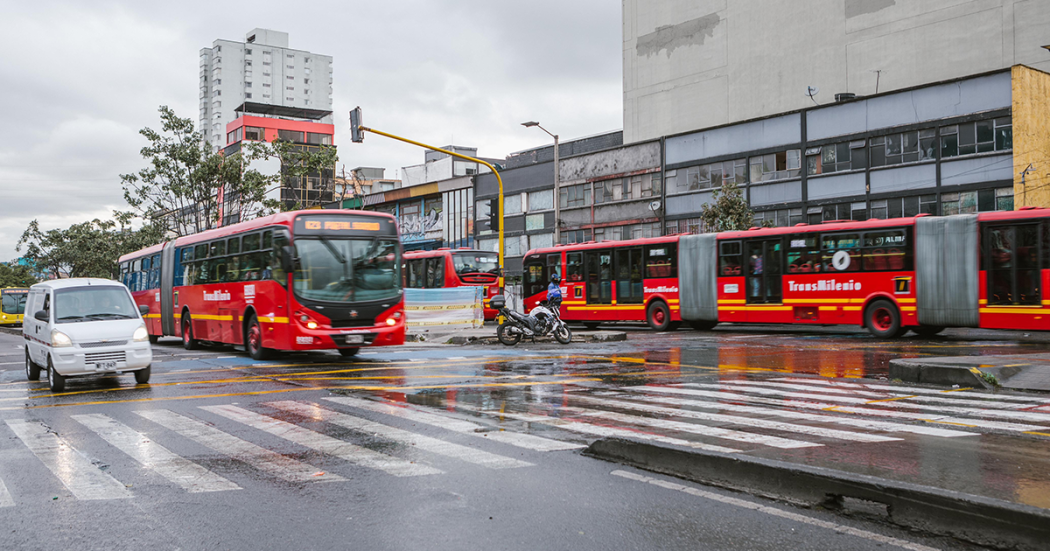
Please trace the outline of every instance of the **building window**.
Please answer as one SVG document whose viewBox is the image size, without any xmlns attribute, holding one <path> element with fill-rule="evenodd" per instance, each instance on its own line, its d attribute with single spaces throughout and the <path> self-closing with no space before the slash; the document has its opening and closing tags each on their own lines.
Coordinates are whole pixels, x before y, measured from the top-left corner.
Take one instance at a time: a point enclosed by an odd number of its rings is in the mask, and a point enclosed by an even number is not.
<svg viewBox="0 0 1050 551">
<path fill-rule="evenodd" d="M 264 60 L 263 63 L 264 66 L 270 66 L 272 62 Z"/>
<path fill-rule="evenodd" d="M 292 97 L 286 97 L 286 101 L 290 102 L 294 102 L 294 98 Z"/>
<path fill-rule="evenodd" d="M 251 55 L 252 53 L 252 49 L 245 49 L 245 54 L 247 55 Z"/>
<path fill-rule="evenodd" d="M 544 233 L 542 234 L 537 234 L 528 236 L 529 250 L 534 249 L 553 247 L 553 233 Z"/>
<path fill-rule="evenodd" d="M 263 141 L 264 132 L 263 128 L 257 127 L 244 127 L 244 139 L 254 141 Z"/>
<path fill-rule="evenodd" d="M 702 223 L 700 218 L 691 218 L 682 220 L 668 221 L 666 224 L 666 235 L 672 235 L 682 233 L 697 234 L 702 233 Z"/>
<path fill-rule="evenodd" d="M 537 230 L 541 230 L 545 227 L 544 222 L 544 214 L 531 214 L 526 216 L 525 221 L 525 230 L 528 231 Z"/>
<path fill-rule="evenodd" d="M 281 140 L 287 141 L 295 143 L 303 143 L 304 139 L 303 132 L 299 131 L 283 130 L 278 130 L 278 138 Z"/>
<path fill-rule="evenodd" d="M 543 190 L 528 193 L 528 208 L 529 212 L 548 210 L 553 209 L 553 190 Z"/>
<path fill-rule="evenodd" d="M 887 166 L 935 159 L 935 130 L 930 129 L 899 133 L 878 137 L 870 139 L 870 163 L 871 167 Z"/>
<path fill-rule="evenodd" d="M 1006 211 L 1014 210 L 1014 191 L 1013 187 L 1005 187 L 995 189 L 995 210 Z"/>
<path fill-rule="evenodd" d="M 304 60 L 305 63 L 309 63 L 311 62 L 311 58 L 309 57 L 305 57 Z"/>
<path fill-rule="evenodd" d="M 750 182 L 754 183 L 799 177 L 801 168 L 800 150 L 788 150 L 750 158 Z"/>
<path fill-rule="evenodd" d="M 513 194 L 504 196 L 504 216 L 519 214 L 523 212 L 522 207 L 522 198 L 521 194 Z"/>
<path fill-rule="evenodd" d="M 944 127 L 941 128 L 941 158 L 995 151 L 1003 151 L 1012 149 L 1012 117 L 1004 117 L 992 120 L 992 119 Z"/>
<path fill-rule="evenodd" d="M 592 240 L 592 230 L 588 229 L 583 229 L 581 230 L 575 230 L 561 231 L 560 236 L 561 244 L 565 245 L 577 243 L 584 243 Z"/>
<path fill-rule="evenodd" d="M 619 201 L 624 199 L 622 179 L 609 180 L 602 182 L 596 182 L 594 185 L 594 203 L 597 204 L 614 201 Z"/>
<path fill-rule="evenodd" d="M 243 128 L 238 128 L 228 133 L 227 138 L 227 143 L 230 144 L 235 143 L 241 140 Z"/>
<path fill-rule="evenodd" d="M 867 164 L 867 152 L 865 148 L 866 143 L 862 140 L 827 145 L 820 147 L 806 149 L 807 175 L 816 175 L 827 173 L 856 170 L 863 170 Z"/>
<path fill-rule="evenodd" d="M 272 87 L 271 86 L 271 84 L 269 83 L 263 83 L 263 87 L 266 88 Z"/>
<path fill-rule="evenodd" d="M 294 70 L 294 65 L 286 65 L 286 68 L 292 70 Z"/>
<path fill-rule="evenodd" d="M 288 86 L 287 85 L 286 90 L 290 91 L 294 91 L 294 86 Z"/>
<path fill-rule="evenodd" d="M 783 209 L 760 212 L 755 212 L 753 218 L 753 226 L 761 227 L 765 226 L 772 227 L 787 227 L 803 222 L 803 212 L 800 207 L 795 209 Z"/>
<path fill-rule="evenodd" d="M 317 145 L 331 145 L 332 136 L 330 135 L 317 133 L 307 132 L 307 143 Z"/>
<path fill-rule="evenodd" d="M 308 78 L 304 78 L 304 84 L 308 84 L 307 85 L 310 83 L 310 79 Z"/>
<path fill-rule="evenodd" d="M 252 93 L 248 92 L 246 92 L 245 95 L 246 99 L 251 99 L 252 97 Z"/>
<path fill-rule="evenodd" d="M 712 188 L 720 188 L 725 182 L 734 182 L 739 186 L 747 183 L 746 171 L 748 162 L 745 158 L 728 161 L 685 168 L 667 172 L 665 179 L 668 193 L 673 194 Z"/>
<path fill-rule="evenodd" d="M 561 187 L 559 191 L 559 203 L 561 208 L 572 208 L 588 206 L 592 204 L 590 184 L 579 184 L 577 185 Z"/>
</svg>

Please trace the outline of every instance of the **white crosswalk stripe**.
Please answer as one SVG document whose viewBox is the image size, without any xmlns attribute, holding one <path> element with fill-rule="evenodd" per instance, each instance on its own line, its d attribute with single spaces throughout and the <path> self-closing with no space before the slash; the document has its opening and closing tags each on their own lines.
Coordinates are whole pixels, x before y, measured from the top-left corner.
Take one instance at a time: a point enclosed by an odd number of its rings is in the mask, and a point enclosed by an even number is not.
<svg viewBox="0 0 1050 551">
<path fill-rule="evenodd" d="M 655 419 L 632 415 L 628 415 L 612 412 L 570 407 L 561 407 L 560 411 L 573 413 L 587 417 L 592 417 L 624 423 L 644 426 L 653 428 L 683 432 L 716 438 L 761 445 L 784 449 L 791 449 L 823 446 L 822 444 L 721 428 L 678 421 Z"/>
<path fill-rule="evenodd" d="M 266 402 L 266 405 L 328 422 L 354 430 L 371 433 L 381 437 L 436 454 L 494 469 L 515 468 L 533 466 L 531 463 L 444 441 L 436 438 L 420 435 L 401 429 L 334 411 L 311 404 L 289 401 Z"/>
<path fill-rule="evenodd" d="M 787 410 L 714 402 L 691 400 L 660 396 L 646 396 L 638 394 L 631 396 L 633 399 L 664 404 L 712 409 L 779 417 L 790 419 L 812 421 L 844 425 L 859 428 L 890 432 L 909 433 L 932 436 L 950 437 L 976 436 L 976 433 L 930 427 L 919 425 L 911 425 L 872 420 L 817 414 Z M 636 393 L 647 392 L 670 393 L 724 400 L 745 401 L 776 406 L 783 406 L 785 402 L 763 398 L 754 398 L 738 394 L 666 387 L 631 387 L 626 389 Z"/>
<path fill-rule="evenodd" d="M 387 402 L 380 402 L 350 397 L 328 397 L 324 400 L 360 409 L 394 416 L 419 423 L 426 424 L 447 430 L 540 452 L 576 449 L 585 448 L 585 445 L 559 441 L 528 434 L 503 431 L 485 431 L 485 425 L 417 410 Z"/>
<path fill-rule="evenodd" d="M 127 454 L 143 465 L 192 493 L 234 490 L 241 489 L 238 485 L 200 466 L 173 453 L 166 448 L 152 441 L 144 435 L 102 414 L 72 415 L 72 418 L 96 433 L 113 446 Z"/>
<path fill-rule="evenodd" d="M 565 430 L 600 437 L 615 437 L 629 439 L 637 439 L 651 441 L 709 451 L 728 453 L 735 453 L 741 450 L 725 447 L 659 435 L 623 428 L 619 428 L 530 414 L 493 411 L 489 411 L 479 408 L 461 406 L 461 408 L 495 416 L 551 426 Z"/>
<path fill-rule="evenodd" d="M 283 421 L 230 405 L 221 406 L 202 406 L 201 409 L 227 418 L 280 437 L 305 447 L 338 457 L 352 463 L 383 471 L 396 476 L 418 476 L 442 473 L 439 469 L 390 456 Z"/>
<path fill-rule="evenodd" d="M 917 394 L 911 395 L 899 392 L 884 393 L 880 394 L 862 391 L 854 391 L 852 395 L 870 397 L 877 401 L 895 399 L 907 397 L 911 402 L 925 402 L 941 404 L 951 404 L 957 406 L 967 406 L 1008 410 L 1029 407 L 1025 404 L 1019 404 L 986 400 L 972 400 L 968 399 L 942 396 L 932 396 L 925 394 Z M 797 390 L 821 392 L 841 393 L 848 392 L 844 390 L 824 387 L 816 388 L 811 386 L 767 381 L 725 381 L 725 384 L 737 386 L 743 385 L 752 386 L 782 388 Z"/>
<path fill-rule="evenodd" d="M 3 481 L 4 480 L 0 480 L 0 508 L 5 507 L 14 506 L 15 503 Z"/>
<path fill-rule="evenodd" d="M 1041 422 L 1050 422 L 1050 414 L 1045 414 L 1006 410 L 956 407 L 945 405 L 933 405 L 910 403 L 905 400 L 893 400 L 873 401 L 869 399 L 816 393 L 818 389 L 813 389 L 813 392 L 799 392 L 746 385 L 733 385 L 732 389 L 737 392 L 744 392 L 784 398 L 824 401 L 821 409 L 837 406 L 825 402 L 836 402 L 858 406 L 869 406 L 881 408 L 904 409 L 916 409 L 933 413 L 925 418 L 947 413 L 1002 419 Z M 686 383 L 685 387 L 719 390 L 727 387 L 718 384 Z M 973 426 L 983 426 L 976 420 L 970 420 Z"/>
<path fill-rule="evenodd" d="M 256 445 L 224 432 L 201 422 L 167 410 L 140 410 L 135 413 L 197 443 L 237 460 L 248 464 L 261 471 L 290 482 L 310 482 L 343 481 L 346 479 L 336 474 L 323 472 L 318 468 Z"/>
<path fill-rule="evenodd" d="M 868 383 L 860 384 L 846 383 L 816 379 L 786 377 L 773 379 L 777 381 L 824 386 L 847 387 L 887 391 L 912 394 L 946 395 L 979 398 L 989 400 L 998 400 L 1050 405 L 1050 399 L 1028 396 L 993 394 L 962 390 L 941 390 L 926 388 Z"/>
<path fill-rule="evenodd" d="M 79 500 L 101 500 L 129 498 L 133 496 L 122 483 L 93 465 L 90 460 L 41 423 L 16 419 L 4 421 L 23 443 L 63 484 Z"/>
<path fill-rule="evenodd" d="M 792 424 L 746 417 L 708 413 L 639 404 L 617 400 L 609 400 L 580 396 L 576 396 L 575 400 L 602 406 L 626 409 L 654 414 L 748 426 L 758 428 L 797 433 L 828 438 L 859 442 L 881 442 L 898 441 L 898 438 L 854 432 Z"/>
</svg>

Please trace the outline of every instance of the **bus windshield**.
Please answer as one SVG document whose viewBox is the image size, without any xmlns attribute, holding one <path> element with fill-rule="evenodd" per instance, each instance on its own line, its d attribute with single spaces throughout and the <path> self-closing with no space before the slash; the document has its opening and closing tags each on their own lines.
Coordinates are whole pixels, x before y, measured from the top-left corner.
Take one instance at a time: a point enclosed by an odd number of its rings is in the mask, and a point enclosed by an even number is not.
<svg viewBox="0 0 1050 551">
<path fill-rule="evenodd" d="M 299 262 L 294 274 L 294 288 L 296 295 L 304 299 L 328 302 L 361 302 L 387 299 L 398 296 L 400 285 L 399 267 L 400 263 L 398 242 L 392 239 L 352 239 L 320 237 L 307 239 L 301 238 L 294 241 Z"/>
<path fill-rule="evenodd" d="M 2 303 L 2 310 L 3 314 L 20 315 L 24 314 L 25 306 L 28 294 L 26 290 L 21 290 L 14 292 L 5 291 L 0 291 L 0 303 Z"/>
<path fill-rule="evenodd" d="M 498 274 L 499 270 L 498 259 L 497 255 L 492 253 L 480 252 L 467 252 L 455 253 L 452 255 L 455 271 L 459 275 L 478 273 L 485 273 Z"/>
</svg>

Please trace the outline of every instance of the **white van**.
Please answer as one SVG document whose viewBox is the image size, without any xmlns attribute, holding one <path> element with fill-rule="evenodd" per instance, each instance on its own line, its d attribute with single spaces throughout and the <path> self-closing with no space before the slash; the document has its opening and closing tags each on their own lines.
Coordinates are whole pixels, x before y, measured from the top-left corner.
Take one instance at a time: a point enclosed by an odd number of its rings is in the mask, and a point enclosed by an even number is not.
<svg viewBox="0 0 1050 551">
<path fill-rule="evenodd" d="M 146 384 L 150 378 L 152 355 L 148 332 L 128 288 L 117 281 L 89 278 L 73 278 L 39 283 L 30 287 L 23 324 L 23 336 L 25 340 L 25 369 L 29 381 L 39 380 L 41 370 L 46 370 L 50 389 L 54 392 L 63 391 L 66 377 L 88 375 L 133 372 L 137 383 Z"/>
</svg>

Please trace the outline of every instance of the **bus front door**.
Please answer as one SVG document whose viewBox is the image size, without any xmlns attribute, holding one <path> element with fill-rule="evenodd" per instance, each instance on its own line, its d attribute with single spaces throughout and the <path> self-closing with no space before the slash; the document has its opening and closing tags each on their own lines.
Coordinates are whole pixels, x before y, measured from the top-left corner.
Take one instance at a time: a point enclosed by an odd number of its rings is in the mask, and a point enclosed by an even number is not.
<svg viewBox="0 0 1050 551">
<path fill-rule="evenodd" d="M 782 303 L 782 289 L 781 285 L 782 263 L 782 243 L 780 238 L 763 240 L 749 241 L 746 246 L 747 300 L 748 305 L 778 305 Z M 747 318 L 749 322 L 771 322 L 776 321 L 775 312 L 770 310 L 758 309 L 753 310 L 749 309 Z"/>
<path fill-rule="evenodd" d="M 597 304 L 612 304 L 612 286 L 613 282 L 612 261 L 612 254 L 610 250 L 599 250 L 597 251 L 587 251 L 585 255 L 586 271 L 586 301 L 588 305 Z"/>
</svg>

